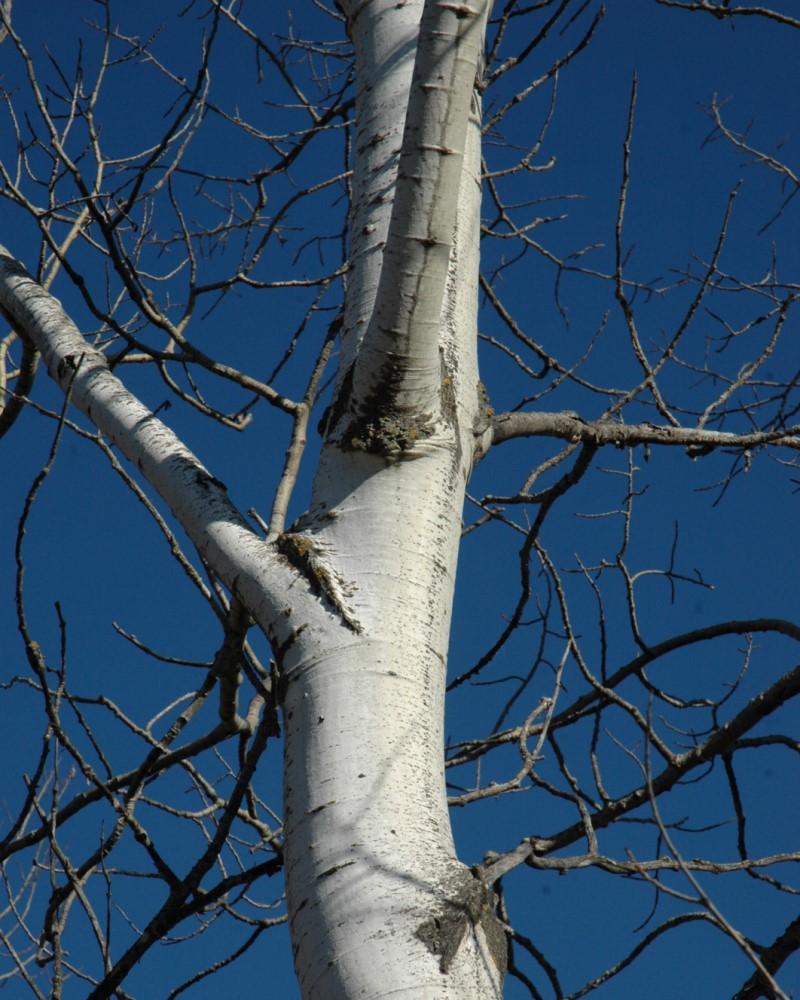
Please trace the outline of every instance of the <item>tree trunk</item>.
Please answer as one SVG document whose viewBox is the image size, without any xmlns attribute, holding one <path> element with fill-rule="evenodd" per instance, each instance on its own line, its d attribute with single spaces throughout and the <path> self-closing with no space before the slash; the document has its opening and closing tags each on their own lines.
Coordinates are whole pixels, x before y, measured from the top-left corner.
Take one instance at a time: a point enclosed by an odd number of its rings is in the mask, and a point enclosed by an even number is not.
<svg viewBox="0 0 800 1000">
<path fill-rule="evenodd" d="M 255 534 L 229 501 L 224 487 L 110 371 L 103 355 L 89 347 L 59 305 L 0 247 L 0 303 L 20 331 L 39 349 L 51 375 L 95 425 L 126 454 L 165 499 L 211 569 L 245 605 L 272 643 L 281 673 L 285 742 L 285 851 L 287 892 L 296 968 L 305 1000 L 347 1000 L 382 996 L 471 1000 L 501 996 L 507 943 L 489 892 L 456 858 L 448 814 L 443 763 L 443 712 L 448 640 L 464 493 L 478 441 L 488 423 L 478 387 L 476 339 L 480 189 L 480 108 L 474 85 L 483 42 L 487 3 L 349 1 L 343 6 L 356 51 L 358 117 L 349 269 L 340 368 L 309 510 L 288 532 L 266 541 Z"/>
<path fill-rule="evenodd" d="M 296 526 L 291 545 L 303 549 L 340 619 L 322 643 L 302 632 L 284 659 L 286 740 L 285 788 L 287 881 L 296 966 L 304 997 L 337 998 L 391 996 L 481 998 L 501 995 L 506 940 L 491 912 L 491 896 L 456 859 L 447 808 L 443 766 L 443 710 L 448 638 L 464 495 L 481 418 L 476 359 L 476 333 L 480 176 L 480 123 L 473 85 L 482 44 L 485 6 L 379 2 L 345 7 L 357 57 L 357 126 L 351 252 L 340 372 L 309 514 Z M 409 107 L 405 131 L 397 109 Z"/>
</svg>

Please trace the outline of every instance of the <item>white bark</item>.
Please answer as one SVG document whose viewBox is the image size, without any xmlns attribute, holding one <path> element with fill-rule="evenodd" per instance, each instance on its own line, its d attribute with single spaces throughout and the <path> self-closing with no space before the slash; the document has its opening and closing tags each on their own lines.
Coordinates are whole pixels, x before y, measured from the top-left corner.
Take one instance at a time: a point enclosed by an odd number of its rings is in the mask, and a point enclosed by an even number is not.
<svg viewBox="0 0 800 1000">
<path fill-rule="evenodd" d="M 211 568 L 243 601 L 272 642 L 283 673 L 286 876 L 296 968 L 305 1000 L 400 997 L 422 1000 L 475 1000 L 501 996 L 505 957 L 505 936 L 491 912 L 491 895 L 456 859 L 447 809 L 443 764 L 443 712 L 448 640 L 464 491 L 484 419 L 477 387 L 476 320 L 480 183 L 480 127 L 473 87 L 486 17 L 486 1 L 406 3 L 353 0 L 345 5 L 357 53 L 359 124 L 355 171 L 352 254 L 340 375 L 309 513 L 272 545 L 255 535 L 233 507 L 223 487 L 160 421 L 130 394 L 51 298 L 9 257 L 0 255 L 0 303 L 40 350 L 51 374 L 85 414 L 135 463 L 171 508 Z M 402 108 L 411 108 L 400 154 Z"/>
<path fill-rule="evenodd" d="M 355 266 L 348 292 L 344 367 L 309 512 L 297 528 L 347 594 L 352 630 L 330 649 L 310 649 L 300 635 L 284 661 L 286 736 L 285 780 L 287 881 L 295 959 L 304 997 L 337 1000 L 353 997 L 476 998 L 500 996 L 505 943 L 490 915 L 489 897 L 455 857 L 447 809 L 442 757 L 444 692 L 448 636 L 465 485 L 471 467 L 479 405 L 475 356 L 479 177 L 479 121 L 469 111 L 486 7 L 426 4 L 425 28 L 419 32 L 422 3 L 403 4 L 346 4 L 358 57 L 358 130 L 352 254 Z M 410 105 L 415 120 L 405 130 L 397 183 L 398 108 Z M 410 45 L 418 32 L 421 43 L 412 87 Z"/>
<path fill-rule="evenodd" d="M 352 287 L 348 297 L 360 322 L 369 326 L 360 345 L 360 361 L 355 373 L 355 394 L 362 399 L 374 391 L 376 375 L 383 375 L 390 361 L 401 369 L 393 374 L 393 409 L 414 414 L 437 411 L 440 394 L 439 330 L 442 298 L 450 262 L 456 208 L 460 201 L 479 192 L 462 192 L 460 186 L 467 129 L 478 124 L 469 117 L 475 77 L 483 43 L 485 3 L 475 0 L 471 3 L 421 2 L 404 4 L 399 15 L 391 4 L 380 1 L 366 5 L 351 4 L 352 33 L 358 60 L 357 155 L 364 151 L 363 164 L 357 160 L 356 189 L 358 193 L 352 229 L 352 260 L 360 286 Z M 403 124 L 398 110 L 408 108 L 398 164 L 398 126 Z M 411 73 L 415 37 L 421 38 Z M 367 252 L 370 264 L 361 261 Z"/>
<path fill-rule="evenodd" d="M 286 614 L 288 589 L 297 579 L 284 560 L 249 527 L 227 496 L 224 484 L 214 478 L 198 459 L 109 369 L 105 356 L 91 347 L 55 298 L 41 288 L 4 247 L 0 246 L 0 303 L 15 327 L 31 340 L 39 351 L 51 377 L 70 395 L 71 402 L 135 465 L 168 505 L 197 548 L 200 555 L 232 592 L 237 592 L 262 628 L 275 633 L 276 641 L 288 641 L 293 627 L 291 616 Z"/>
</svg>

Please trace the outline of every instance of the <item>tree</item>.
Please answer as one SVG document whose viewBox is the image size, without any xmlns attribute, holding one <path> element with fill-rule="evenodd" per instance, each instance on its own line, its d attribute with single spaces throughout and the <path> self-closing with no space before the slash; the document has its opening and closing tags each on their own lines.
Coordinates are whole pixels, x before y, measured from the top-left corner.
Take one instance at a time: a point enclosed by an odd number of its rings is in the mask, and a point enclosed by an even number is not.
<svg viewBox="0 0 800 1000">
<path fill-rule="evenodd" d="M 642 488 L 695 474 L 732 506 L 744 470 L 788 492 L 800 442 L 791 331 L 798 283 L 784 277 L 783 242 L 798 181 L 779 150 L 764 152 L 716 100 L 708 104 L 710 138 L 785 185 L 784 200 L 761 214 L 776 255 L 765 262 L 732 253 L 739 188 L 723 199 L 711 246 L 666 279 L 643 279 L 628 245 L 637 84 L 631 90 L 609 249 L 548 246 L 537 233 L 556 223 L 544 152 L 556 87 L 601 31 L 604 8 L 563 0 L 489 10 L 484 0 L 343 3 L 302 12 L 303 28 L 276 39 L 241 6 L 210 0 L 171 11 L 168 26 L 120 27 L 111 2 L 101 3 L 71 69 L 63 52 L 35 53 L 5 7 L 6 121 L 17 147 L 2 154 L 3 197 L 39 240 L 33 278 L 13 244 L 1 254 L 0 304 L 12 330 L 2 343 L 8 388 L 0 425 L 10 442 L 47 425 L 53 442 L 15 520 L 15 611 L 28 669 L 15 665 L 3 698 L 38 697 L 40 751 L 24 760 L 2 840 L 6 898 L 1 929 L 8 970 L 36 995 L 126 996 L 158 943 L 179 936 L 219 950 L 157 992 L 173 996 L 261 948 L 263 931 L 288 920 L 302 996 L 501 997 L 506 967 L 525 995 L 581 996 L 610 982 L 669 933 L 705 921 L 739 954 L 737 997 L 782 996 L 779 970 L 800 945 L 800 921 L 784 917 L 796 887 L 791 827 L 755 810 L 740 760 L 756 753 L 788 774 L 799 749 L 790 728 L 800 669 L 787 666 L 800 626 L 774 612 L 665 626 L 649 607 L 709 586 L 683 550 L 672 514 L 664 541 L 633 552 Z M 209 662 L 175 653 L 182 603 L 142 639 L 117 626 L 132 651 L 174 665 L 167 680 L 135 685 L 73 669 L 70 591 L 57 599 L 56 623 L 31 610 L 29 536 L 70 438 L 98 451 L 149 516 L 222 635 Z M 653 894 L 653 922 L 598 974 L 571 987 L 515 911 L 533 879 L 586 870 L 611 874 Z M 481 625 L 482 654 L 447 679 L 448 647 L 461 538 L 515 543 L 516 592 L 503 582 L 504 626 Z M 457 857 L 447 808 L 459 807 L 534 801 L 541 819 L 522 814 L 466 864 Z M 533 259 L 551 275 L 559 336 L 535 337 L 506 284 Z M 779 10 L 656 1 L 713 15 L 718 30 L 789 32 L 800 24 Z M 767 919 L 736 929 L 702 878 L 719 872 L 769 899 Z M 479 691 L 478 734 L 444 740 L 445 689 Z M 267 519 L 234 503 L 275 461 L 288 423 L 289 438 Z M 616 312 L 569 342 L 567 298 L 585 289 Z M 554 527 L 578 510 L 602 528 L 587 562 Z M 247 441 L 242 471 L 200 460 L 222 432 Z M 283 813 L 259 786 L 279 743 L 283 758 Z M 514 115 L 547 92 L 536 136 Z M 278 873 L 285 877 L 286 910 L 265 909 Z M 600 351 L 615 352 L 613 385 L 594 363 Z M 678 455 L 651 473 L 639 466 L 662 449 Z M 122 531 L 138 548 L 140 527 L 126 506 Z M 92 545 L 91 528 L 72 522 L 83 552 Z M 517 447 L 514 474 L 492 456 Z M 42 367 L 61 391 L 59 405 L 36 372 Z M 698 657 L 713 661 L 712 677 L 696 677 Z M 756 652 L 758 637 L 770 637 L 766 668 Z M 689 860 L 693 826 L 708 830 Z M 266 91 L 236 78 L 244 65 Z M 481 296 L 491 333 L 477 326 Z M 510 473 L 523 485 L 500 492 Z M 663 335 L 644 333 L 661 316 Z"/>
</svg>

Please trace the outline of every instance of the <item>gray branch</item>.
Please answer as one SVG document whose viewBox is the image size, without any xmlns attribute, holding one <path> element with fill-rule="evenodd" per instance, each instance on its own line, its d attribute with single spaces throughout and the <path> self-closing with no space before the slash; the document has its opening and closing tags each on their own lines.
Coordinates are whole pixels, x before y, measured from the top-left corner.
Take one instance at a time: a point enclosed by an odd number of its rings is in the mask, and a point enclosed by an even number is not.
<svg viewBox="0 0 800 1000">
<path fill-rule="evenodd" d="M 776 445 L 800 451 L 800 424 L 780 430 L 758 431 L 741 434 L 687 427 L 678 427 L 648 423 L 626 424 L 612 420 L 586 421 L 570 410 L 556 413 L 526 412 L 509 412 L 495 416 L 487 433 L 491 435 L 490 444 L 495 445 L 509 440 L 527 437 L 548 437 L 600 446 L 611 445 L 622 448 L 644 445 L 683 446 L 693 458 L 721 448 L 744 450 L 770 445 Z"/>
</svg>

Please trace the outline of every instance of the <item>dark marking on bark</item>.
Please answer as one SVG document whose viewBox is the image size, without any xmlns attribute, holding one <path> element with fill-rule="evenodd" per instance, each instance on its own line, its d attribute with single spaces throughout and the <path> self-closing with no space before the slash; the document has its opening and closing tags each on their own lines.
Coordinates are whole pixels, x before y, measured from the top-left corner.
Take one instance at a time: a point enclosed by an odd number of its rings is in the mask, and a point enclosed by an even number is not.
<svg viewBox="0 0 800 1000">
<path fill-rule="evenodd" d="M 328 435 L 335 431 L 336 427 L 349 410 L 352 396 L 353 372 L 354 367 L 352 364 L 342 376 L 336 387 L 333 400 L 330 405 L 324 412 L 318 426 L 318 430 L 322 438 L 326 439 Z"/>
<path fill-rule="evenodd" d="M 395 414 L 382 413 L 374 416 L 365 416 L 351 420 L 344 435 L 338 445 L 345 450 L 360 451 L 390 459 L 396 459 L 410 454 L 421 441 L 433 435 L 436 426 L 431 414 L 426 414 L 407 416 Z"/>
<path fill-rule="evenodd" d="M 451 891 L 455 891 L 454 895 L 446 898 L 440 911 L 420 925 L 415 936 L 424 943 L 431 953 L 439 957 L 440 971 L 444 974 L 449 971 L 467 934 L 474 933 L 480 927 L 485 937 L 490 954 L 501 975 L 505 974 L 507 963 L 507 938 L 502 924 L 494 914 L 497 898 L 488 887 L 478 879 L 466 873 L 461 873 L 453 881 Z"/>
<path fill-rule="evenodd" d="M 337 873 L 337 872 L 355 864 L 354 859 L 335 866 L 319 874 L 316 878 L 321 879 L 326 878 Z"/>
<path fill-rule="evenodd" d="M 325 554 L 308 534 L 286 532 L 279 536 L 275 543 L 277 551 L 303 576 L 312 592 L 323 599 L 341 619 L 344 625 L 352 631 L 358 633 L 362 632 L 361 624 L 355 619 L 345 602 L 352 590 L 330 566 L 325 558 Z"/>
<path fill-rule="evenodd" d="M 57 375 L 59 381 L 63 380 L 69 371 L 76 372 L 79 368 L 84 356 L 83 354 L 79 355 L 70 354 L 61 359 L 57 366 Z"/>
<path fill-rule="evenodd" d="M 473 19 L 478 16 L 476 11 L 467 5 L 465 4 L 442 4 L 443 9 L 449 10 L 455 14 L 458 20 L 467 19 Z"/>
<path fill-rule="evenodd" d="M 214 476 L 202 471 L 197 471 L 195 478 L 196 483 L 208 489 L 214 486 L 227 492 L 227 487 L 224 482 Z"/>
<path fill-rule="evenodd" d="M 484 416 L 488 419 L 494 415 L 495 411 L 491 404 L 488 393 L 484 384 L 480 380 L 477 384 L 477 386 L 481 408 Z"/>
<path fill-rule="evenodd" d="M 407 374 L 404 359 L 396 358 L 383 363 L 377 382 L 378 389 L 367 398 L 356 400 L 353 394 L 354 364 L 345 372 L 338 384 L 332 404 L 324 415 L 319 429 L 326 441 L 331 441 L 344 451 L 358 451 L 382 457 L 390 461 L 414 456 L 415 447 L 423 440 L 433 435 L 436 429 L 434 414 L 397 412 L 396 403 L 398 394 Z"/>
<path fill-rule="evenodd" d="M 440 404 L 444 421 L 447 425 L 457 429 L 458 418 L 454 379 L 454 374 L 442 353 L 440 360 L 441 382 Z"/>
<path fill-rule="evenodd" d="M 285 696 L 288 683 L 283 667 L 284 657 L 287 651 L 307 627 L 307 623 L 303 623 L 291 632 L 282 642 L 278 642 L 271 631 L 267 636 L 271 645 L 275 661 L 275 670 L 277 677 L 276 692 L 278 704 L 283 705 L 285 700 Z M 291 614 L 291 607 L 284 612 L 287 615 Z"/>
</svg>

